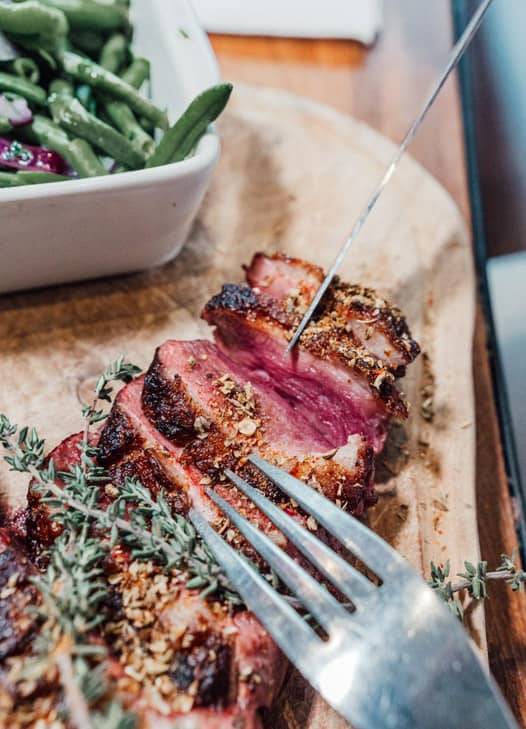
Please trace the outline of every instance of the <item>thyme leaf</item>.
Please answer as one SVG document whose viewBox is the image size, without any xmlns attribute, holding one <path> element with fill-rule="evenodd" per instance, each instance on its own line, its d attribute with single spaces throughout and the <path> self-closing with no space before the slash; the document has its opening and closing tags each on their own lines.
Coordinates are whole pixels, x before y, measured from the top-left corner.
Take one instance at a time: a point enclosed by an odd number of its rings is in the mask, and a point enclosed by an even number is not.
<svg viewBox="0 0 526 729">
<path fill-rule="evenodd" d="M 457 616 L 462 620 L 464 615 L 464 609 L 456 594 L 465 589 L 475 600 L 483 600 L 488 597 L 487 586 L 488 581 L 504 581 L 511 586 L 511 590 L 524 592 L 526 583 L 526 572 L 517 566 L 517 554 L 515 550 L 511 556 L 505 554 L 501 554 L 501 563 L 495 571 L 487 571 L 487 561 L 479 561 L 474 564 L 468 561 L 464 562 L 465 572 L 456 574 L 463 580 L 453 583 L 450 578 L 450 560 L 439 566 L 433 562 L 430 563 L 430 576 L 428 583 L 437 593 Z"/>
<path fill-rule="evenodd" d="M 86 444 L 86 449 L 89 441 L 89 430 L 91 426 L 106 419 L 107 413 L 102 410 L 97 408 L 99 401 L 112 402 L 113 384 L 119 382 L 126 384 L 132 381 L 142 371 L 139 367 L 129 362 L 125 362 L 124 356 L 122 353 L 100 376 L 97 381 L 95 388 L 95 396 L 91 404 L 82 407 L 82 415 L 84 422 L 83 444 Z"/>
<path fill-rule="evenodd" d="M 110 384 L 119 381 L 126 384 L 132 381 L 142 370 L 135 365 L 124 361 L 124 355 L 121 354 L 106 370 L 99 378 L 96 385 L 95 390 L 98 400 L 103 400 L 111 403 L 113 389 Z"/>
</svg>

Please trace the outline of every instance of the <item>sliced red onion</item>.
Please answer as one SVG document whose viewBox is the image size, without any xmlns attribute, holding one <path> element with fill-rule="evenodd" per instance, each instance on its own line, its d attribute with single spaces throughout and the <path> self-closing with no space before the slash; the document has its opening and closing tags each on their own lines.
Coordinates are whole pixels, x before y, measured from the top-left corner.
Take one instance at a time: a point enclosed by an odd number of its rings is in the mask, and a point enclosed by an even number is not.
<svg viewBox="0 0 526 729">
<path fill-rule="evenodd" d="M 27 103 L 26 99 L 18 97 L 13 99 L 9 99 L 4 95 L 0 95 L 0 117 L 8 120 L 11 125 L 18 126 L 31 122 L 32 118 L 32 113 Z"/>
<path fill-rule="evenodd" d="M 68 169 L 67 164 L 61 155 L 54 151 L 45 149 L 41 147 L 36 147 L 5 139 L 0 137 L 0 166 L 22 170 L 49 172 L 57 174 L 66 174 Z"/>
</svg>

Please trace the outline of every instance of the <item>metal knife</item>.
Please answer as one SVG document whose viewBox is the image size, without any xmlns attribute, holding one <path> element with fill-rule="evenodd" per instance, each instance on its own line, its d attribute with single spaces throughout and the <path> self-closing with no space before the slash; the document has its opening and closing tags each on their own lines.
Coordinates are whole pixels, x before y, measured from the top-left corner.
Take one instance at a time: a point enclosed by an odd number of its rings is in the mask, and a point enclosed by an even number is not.
<svg viewBox="0 0 526 729">
<path fill-rule="evenodd" d="M 291 352 L 313 315 L 354 241 L 357 237 L 382 193 L 395 172 L 404 154 L 451 72 L 456 66 L 475 35 L 482 21 L 485 14 L 493 0 L 483 0 L 451 51 L 447 64 L 430 90 L 416 118 L 410 127 L 386 171 L 356 221 L 349 236 L 343 245 L 287 347 L 286 352 Z"/>
</svg>

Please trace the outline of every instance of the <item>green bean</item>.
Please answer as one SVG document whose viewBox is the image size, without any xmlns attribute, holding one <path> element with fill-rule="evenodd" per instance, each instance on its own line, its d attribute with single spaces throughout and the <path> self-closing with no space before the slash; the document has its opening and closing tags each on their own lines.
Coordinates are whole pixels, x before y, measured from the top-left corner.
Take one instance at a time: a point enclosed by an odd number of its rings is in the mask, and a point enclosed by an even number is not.
<svg viewBox="0 0 526 729">
<path fill-rule="evenodd" d="M 173 126 L 165 133 L 157 148 L 147 162 L 146 167 L 152 167 L 182 160 L 190 154 L 201 137 L 206 131 L 208 127 L 224 109 L 232 91 L 232 84 L 224 83 L 212 87 L 206 90 L 192 101 L 186 110 Z"/>
<path fill-rule="evenodd" d="M 125 103 L 120 101 L 106 100 L 103 101 L 104 109 L 111 122 L 142 155 L 148 156 L 153 152 L 155 145 L 153 138 L 145 132 L 135 117 L 133 113 Z"/>
<path fill-rule="evenodd" d="M 23 185 L 27 185 L 64 181 L 69 181 L 73 178 L 43 171 L 23 171 L 21 170 L 16 172 L 0 172 L 0 187 L 15 187 Z"/>
<path fill-rule="evenodd" d="M 30 125 L 30 131 L 40 144 L 58 152 L 67 160 L 80 177 L 92 177 L 106 174 L 106 170 L 87 142 L 81 138 L 70 139 L 64 130 L 47 118 L 37 114 Z"/>
<path fill-rule="evenodd" d="M 0 3 L 0 30 L 27 40 L 39 47 L 50 50 L 55 49 L 65 38 L 69 29 L 68 23 L 63 12 L 54 8 L 46 7 L 35 0 L 27 0 L 20 5 Z"/>
<path fill-rule="evenodd" d="M 136 57 L 130 65 L 121 75 L 123 81 L 136 89 L 140 89 L 144 82 L 150 78 L 150 64 L 148 60 L 141 57 Z"/>
<path fill-rule="evenodd" d="M 128 42 L 122 34 L 115 34 L 109 38 L 102 48 L 99 58 L 99 65 L 114 74 L 118 74 L 126 63 L 129 50 Z"/>
<path fill-rule="evenodd" d="M 5 117 L 0 117 L 0 135 L 6 134 L 10 132 L 13 128 L 8 119 L 4 118 Z"/>
<path fill-rule="evenodd" d="M 128 68 L 121 74 L 121 78 L 127 83 L 137 89 L 140 89 L 145 81 L 150 79 L 150 64 L 148 60 L 142 57 L 137 57 L 132 62 Z M 155 126 L 152 122 L 141 116 L 138 120 L 140 127 L 150 136 L 154 135 Z"/>
<path fill-rule="evenodd" d="M 8 91 L 18 95 L 37 105 L 45 105 L 47 97 L 46 91 L 42 88 L 21 77 L 6 73 L 0 71 L 0 91 Z"/>
<path fill-rule="evenodd" d="M 96 101 L 93 95 L 92 90 L 90 86 L 86 84 L 82 84 L 77 86 L 75 90 L 75 96 L 80 102 L 89 112 L 94 114 L 96 113 L 97 105 Z"/>
<path fill-rule="evenodd" d="M 58 80 L 51 83 L 50 90 L 49 105 L 54 122 L 70 133 L 87 141 L 100 149 L 117 161 L 122 163 L 130 169 L 137 169 L 144 166 L 145 155 L 133 146 L 129 140 L 115 129 L 96 117 L 88 113 L 79 101 L 73 97 L 67 82 Z"/>
<path fill-rule="evenodd" d="M 62 12 L 73 29 L 86 30 L 108 31 L 129 28 L 129 22 L 127 8 L 112 4 L 103 4 L 89 0 L 39 0 L 44 5 Z"/>
<path fill-rule="evenodd" d="M 148 156 L 152 153 L 155 145 L 153 138 L 147 133 L 143 129 L 128 106 L 123 102 L 105 98 L 103 101 L 103 108 L 112 124 L 142 153 Z M 141 85 L 144 78 L 144 72 L 149 73 L 149 65 L 144 59 L 140 59 L 141 62 L 135 67 L 129 75 Z M 129 68 L 121 74 L 121 78 L 126 78 Z M 101 56 L 101 65 L 104 65 L 103 60 Z"/>
<path fill-rule="evenodd" d="M 20 57 L 13 60 L 12 64 L 11 64 L 14 74 L 34 84 L 38 84 L 40 77 L 40 71 L 38 66 L 32 58 Z"/>
<path fill-rule="evenodd" d="M 48 99 L 48 104 L 52 112 L 52 105 L 54 100 L 58 99 L 67 101 L 71 101 L 74 97 L 73 89 L 73 85 L 68 79 L 58 78 L 51 82 L 49 87 L 50 95 Z"/>
<path fill-rule="evenodd" d="M 16 173 L 0 172 L 0 188 L 10 187 L 14 187 L 23 184 L 17 177 Z"/>
<path fill-rule="evenodd" d="M 102 49 L 104 44 L 104 37 L 99 32 L 91 30 L 77 30 L 71 32 L 68 37 L 72 45 L 84 53 L 94 58 L 98 56 Z"/>
<path fill-rule="evenodd" d="M 37 171 L 21 170 L 16 173 L 17 178 L 24 184 L 36 184 L 65 181 L 71 181 L 73 178 L 66 176 L 43 171 Z"/>
<path fill-rule="evenodd" d="M 157 108 L 153 103 L 144 97 L 134 88 L 119 77 L 96 64 L 69 51 L 65 51 L 60 54 L 60 58 L 64 71 L 78 81 L 84 82 L 118 100 L 126 102 L 132 110 L 157 124 L 160 128 L 165 129 L 168 124 L 166 113 Z"/>
</svg>

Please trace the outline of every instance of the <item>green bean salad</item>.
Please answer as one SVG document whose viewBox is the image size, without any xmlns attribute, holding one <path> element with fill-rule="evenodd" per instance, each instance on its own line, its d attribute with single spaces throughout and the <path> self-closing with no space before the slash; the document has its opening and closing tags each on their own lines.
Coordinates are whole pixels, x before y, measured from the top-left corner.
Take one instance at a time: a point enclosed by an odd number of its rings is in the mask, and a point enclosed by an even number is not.
<svg viewBox="0 0 526 729">
<path fill-rule="evenodd" d="M 231 84 L 225 83 L 211 87 L 194 99 L 176 122 L 170 126 L 166 112 L 154 104 L 142 91 L 150 78 L 150 65 L 147 59 L 135 55 L 131 47 L 132 31 L 129 15 L 129 0 L 0 0 L 0 188 L 97 176 L 158 166 L 180 161 L 191 155 L 199 139 L 224 109 L 232 90 Z"/>
</svg>

